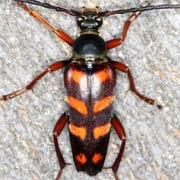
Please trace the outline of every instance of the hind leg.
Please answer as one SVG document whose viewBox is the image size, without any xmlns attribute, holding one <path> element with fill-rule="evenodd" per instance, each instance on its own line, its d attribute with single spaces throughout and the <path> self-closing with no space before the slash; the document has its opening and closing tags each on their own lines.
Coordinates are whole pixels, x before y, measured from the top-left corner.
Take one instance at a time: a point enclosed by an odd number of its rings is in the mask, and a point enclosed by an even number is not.
<svg viewBox="0 0 180 180">
<path fill-rule="evenodd" d="M 62 173 L 62 171 L 67 163 L 65 163 L 65 161 L 60 150 L 58 142 L 58 137 L 61 133 L 67 121 L 67 117 L 65 113 L 59 118 L 59 119 L 56 124 L 53 131 L 54 146 L 55 146 L 56 153 L 58 160 L 60 168 L 60 169 L 56 177 L 56 180 L 59 180 Z"/>
<path fill-rule="evenodd" d="M 111 122 L 113 127 L 115 130 L 119 138 L 122 142 L 120 150 L 118 155 L 112 167 L 113 172 L 116 179 L 116 180 L 120 180 L 119 179 L 117 175 L 117 171 L 119 167 L 120 162 L 121 162 L 125 147 L 126 140 L 126 136 L 125 131 L 123 126 L 117 117 L 114 114 L 114 117 L 113 117 Z"/>
</svg>

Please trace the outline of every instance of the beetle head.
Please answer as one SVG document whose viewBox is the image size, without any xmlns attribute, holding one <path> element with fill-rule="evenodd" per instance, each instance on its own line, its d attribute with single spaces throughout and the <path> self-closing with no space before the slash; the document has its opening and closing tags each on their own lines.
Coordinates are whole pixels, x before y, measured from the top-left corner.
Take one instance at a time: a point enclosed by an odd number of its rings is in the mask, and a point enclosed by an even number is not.
<svg viewBox="0 0 180 180">
<path fill-rule="evenodd" d="M 99 16 L 98 15 L 98 10 L 96 7 L 95 9 L 83 8 L 82 13 L 77 19 L 77 23 L 79 27 L 82 31 L 88 30 L 92 30 L 97 31 L 102 25 L 103 21 L 101 17 Z"/>
</svg>

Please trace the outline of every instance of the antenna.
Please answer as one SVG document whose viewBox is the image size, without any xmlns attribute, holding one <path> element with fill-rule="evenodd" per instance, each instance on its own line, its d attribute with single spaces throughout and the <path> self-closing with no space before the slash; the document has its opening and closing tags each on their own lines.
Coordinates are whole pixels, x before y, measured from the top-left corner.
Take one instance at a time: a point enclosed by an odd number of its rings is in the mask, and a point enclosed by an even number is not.
<svg viewBox="0 0 180 180">
<path fill-rule="evenodd" d="M 98 15 L 102 17 L 105 16 L 107 17 L 108 16 L 116 14 L 123 14 L 127 13 L 138 12 L 138 11 L 140 12 L 153 10 L 160 9 L 176 9 L 180 8 L 180 4 L 174 4 L 176 5 L 168 4 L 164 4 L 162 5 L 152 5 L 142 6 L 137 8 L 121 9 L 113 11 L 107 11 L 99 12 Z"/>
<path fill-rule="evenodd" d="M 106 11 L 100 12 L 97 14 L 101 17 L 105 17 L 116 14 L 122 14 L 129 13 L 140 12 L 153 10 L 162 9 L 176 9 L 180 8 L 180 4 L 165 4 L 161 5 L 153 5 L 141 6 L 137 8 L 122 9 L 111 11 Z M 65 9 L 61 7 L 55 6 L 48 3 L 44 3 L 34 0 L 14 0 L 17 1 L 19 3 L 26 3 L 33 4 L 35 5 L 45 7 L 43 8 L 53 9 L 59 12 L 63 12 L 72 16 L 80 16 L 81 14 L 82 13 L 71 9 Z"/>
<path fill-rule="evenodd" d="M 14 0 L 18 2 L 16 3 L 27 3 L 35 5 L 45 7 L 43 8 L 53 9 L 59 12 L 63 12 L 72 16 L 79 16 L 81 13 L 77 11 L 69 9 L 65 9 L 61 7 L 50 5 L 52 4 L 44 3 L 34 0 Z"/>
</svg>

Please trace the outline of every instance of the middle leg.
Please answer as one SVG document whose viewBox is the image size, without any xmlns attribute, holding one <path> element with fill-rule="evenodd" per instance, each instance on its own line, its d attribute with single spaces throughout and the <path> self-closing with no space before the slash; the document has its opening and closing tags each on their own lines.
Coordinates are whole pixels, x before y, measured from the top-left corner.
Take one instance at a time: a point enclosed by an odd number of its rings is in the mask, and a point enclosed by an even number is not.
<svg viewBox="0 0 180 180">
<path fill-rule="evenodd" d="M 161 105 L 156 104 L 156 103 L 154 99 L 151 99 L 145 96 L 138 92 L 135 86 L 134 80 L 132 75 L 131 72 L 127 66 L 119 62 L 113 61 L 111 61 L 111 62 L 115 69 L 116 69 L 127 74 L 128 76 L 129 81 L 130 85 L 129 89 L 136 94 L 139 98 L 148 103 L 152 105 L 157 105 L 157 106 L 160 110 L 161 106 Z"/>
<path fill-rule="evenodd" d="M 34 80 L 33 80 L 25 87 L 12 93 L 4 95 L 1 98 L 0 96 L 0 101 L 6 101 L 20 95 L 21 94 L 22 94 L 28 90 L 32 90 L 36 83 L 44 76 L 48 73 L 51 72 L 58 70 L 62 68 L 68 64 L 70 62 L 68 61 L 59 61 L 54 63 L 48 67 L 37 76 L 36 76 Z"/>
</svg>

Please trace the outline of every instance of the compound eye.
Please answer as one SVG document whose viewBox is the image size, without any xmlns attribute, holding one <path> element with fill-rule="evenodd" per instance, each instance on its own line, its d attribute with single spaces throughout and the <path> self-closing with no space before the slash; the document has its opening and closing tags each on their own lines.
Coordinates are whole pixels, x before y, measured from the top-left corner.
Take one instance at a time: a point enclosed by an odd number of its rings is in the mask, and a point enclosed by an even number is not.
<svg viewBox="0 0 180 180">
<path fill-rule="evenodd" d="M 96 17 L 95 20 L 98 25 L 99 28 L 102 24 L 103 22 L 103 21 L 101 17 Z"/>
</svg>

